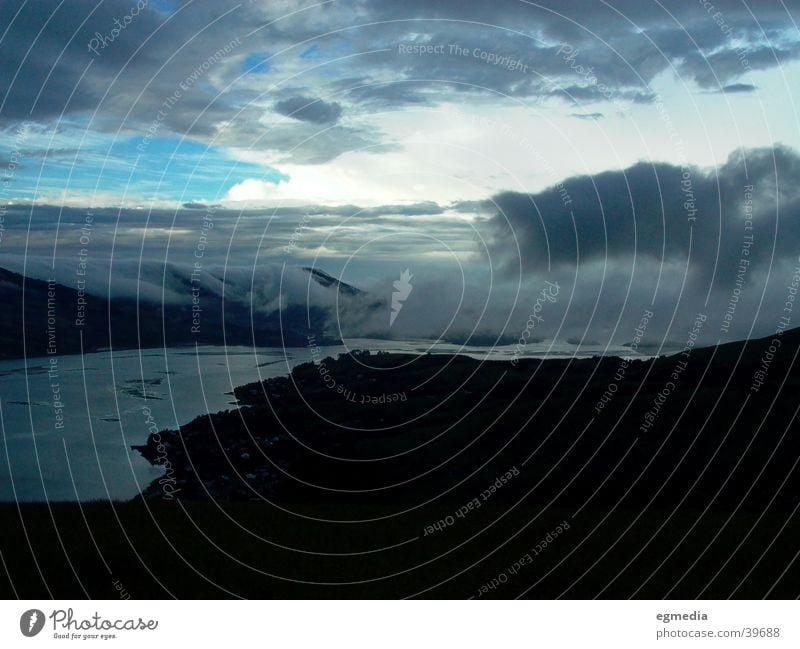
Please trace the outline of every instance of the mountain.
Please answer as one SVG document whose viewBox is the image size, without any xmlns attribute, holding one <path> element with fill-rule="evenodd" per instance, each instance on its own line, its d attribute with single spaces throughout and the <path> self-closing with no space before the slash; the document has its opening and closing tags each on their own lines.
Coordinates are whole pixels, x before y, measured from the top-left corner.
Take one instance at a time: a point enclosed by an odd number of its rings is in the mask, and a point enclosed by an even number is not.
<svg viewBox="0 0 800 649">
<path fill-rule="evenodd" d="M 143 348 L 193 344 L 279 346 L 306 346 L 310 335 L 314 335 L 317 344 L 339 342 L 326 333 L 327 310 L 321 307 L 291 304 L 270 311 L 255 308 L 248 300 L 227 298 L 212 290 L 193 291 L 189 276 L 174 278 L 176 284 L 184 287 L 180 301 L 158 302 L 150 298 L 106 297 L 90 294 L 62 284 L 34 279 L 0 268 L 0 358 L 38 357 L 51 353 L 66 354 L 110 348 Z M 312 271 L 312 277 L 324 288 L 351 296 L 360 294 L 359 290 L 341 282 L 321 271 Z"/>
<path fill-rule="evenodd" d="M 340 293 L 345 295 L 354 296 L 363 295 L 364 292 L 318 269 L 309 267 L 303 267 L 302 270 L 309 273 L 314 280 L 320 285 L 327 288 L 337 288 Z"/>
</svg>

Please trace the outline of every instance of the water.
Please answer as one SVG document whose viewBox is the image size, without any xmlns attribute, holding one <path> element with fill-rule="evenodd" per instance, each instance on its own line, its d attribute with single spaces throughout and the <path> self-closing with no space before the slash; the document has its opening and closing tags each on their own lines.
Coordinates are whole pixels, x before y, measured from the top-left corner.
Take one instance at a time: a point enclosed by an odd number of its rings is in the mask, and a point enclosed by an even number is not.
<svg viewBox="0 0 800 649">
<path fill-rule="evenodd" d="M 231 393 L 235 387 L 254 381 L 287 374 L 294 365 L 311 361 L 310 349 L 207 347 L 104 352 L 0 362 L 0 501 L 51 501 L 128 500 L 164 473 L 162 468 L 153 466 L 129 447 L 144 443 L 149 433 L 145 407 L 160 430 L 177 428 L 204 413 L 236 408 Z M 347 348 L 392 351 L 406 353 L 465 353 L 476 358 L 495 359 L 512 358 L 515 347 L 468 347 L 443 343 L 349 340 Z M 628 348 L 581 347 L 569 345 L 530 344 L 520 356 L 540 357 L 591 356 L 597 354 L 632 355 Z M 321 356 L 335 356 L 346 350 L 344 346 L 320 347 Z"/>
</svg>

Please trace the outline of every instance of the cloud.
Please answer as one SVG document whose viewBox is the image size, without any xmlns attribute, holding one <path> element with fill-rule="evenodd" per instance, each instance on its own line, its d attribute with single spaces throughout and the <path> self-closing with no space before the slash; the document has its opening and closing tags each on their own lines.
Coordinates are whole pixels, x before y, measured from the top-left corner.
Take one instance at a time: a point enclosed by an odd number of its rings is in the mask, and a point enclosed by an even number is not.
<svg viewBox="0 0 800 649">
<path fill-rule="evenodd" d="M 713 272 L 739 260 L 746 209 L 752 210 L 753 230 L 759 241 L 747 254 L 751 266 L 773 263 L 776 258 L 792 258 L 800 247 L 800 188 L 792 181 L 800 171 L 800 157 L 794 150 L 778 147 L 771 149 L 738 150 L 719 168 L 706 170 L 660 163 L 640 163 L 623 170 L 570 178 L 555 187 L 536 194 L 502 193 L 483 205 L 494 214 L 489 223 L 491 255 L 508 268 L 520 266 L 530 272 L 567 266 L 571 268 L 589 261 L 646 258 L 662 263 L 689 260 L 693 267 Z"/>
<path fill-rule="evenodd" d="M 292 79 L 292 94 L 276 102 L 278 113 L 311 124 L 334 124 L 343 114 L 368 115 L 377 105 L 394 108 L 459 100 L 464 96 L 538 98 L 561 96 L 568 100 L 603 100 L 596 86 L 601 83 L 626 102 L 653 100 L 648 84 L 665 71 L 675 70 L 707 89 L 730 86 L 746 72 L 777 67 L 800 56 L 800 42 L 795 25 L 797 2 L 760 2 L 749 7 L 735 1 L 714 3 L 722 18 L 715 18 L 696 3 L 619 1 L 607 4 L 549 0 L 538 3 L 463 1 L 397 3 L 385 1 L 309 5 L 293 1 L 243 4 L 230 0 L 209 4 L 187 2 L 173 12 L 143 9 L 96 55 L 86 47 L 94 37 L 110 37 L 116 22 L 131 14 L 128 0 L 109 0 L 97 6 L 67 6 L 52 0 L 34 3 L 14 0 L 3 5 L 12 20 L 0 46 L 0 87 L 6 89 L 0 110 L 0 121 L 91 117 L 91 128 L 111 132 L 144 132 L 176 89 L 182 93 L 163 119 L 163 130 L 233 146 L 252 145 L 263 129 L 262 118 L 276 92 L 287 94 L 286 79 Z M 441 44 L 439 54 L 422 56 L 400 55 L 399 44 Z M 302 131 L 274 141 L 263 140 L 261 146 L 287 151 L 302 141 Z M 258 75 L 242 73 L 242 65 L 256 56 L 266 60 Z M 576 65 L 591 69 L 596 83 L 576 72 Z M 328 155 L 340 155 L 347 146 L 330 147 Z M 215 59 L 213 53 L 232 43 L 225 55 Z M 566 43 L 574 57 L 568 60 L 561 48 Z M 313 164 L 322 157 L 312 154 L 304 162 Z M 314 58 L 303 54 L 313 47 Z"/>
<path fill-rule="evenodd" d="M 730 84 L 722 87 L 719 92 L 726 94 L 747 93 L 753 92 L 759 89 L 758 87 L 752 84 L 740 83 Z"/>
<path fill-rule="evenodd" d="M 569 116 L 577 119 L 586 120 L 595 120 L 602 119 L 605 115 L 602 113 L 596 112 L 594 113 L 570 113 Z"/>
<path fill-rule="evenodd" d="M 13 205 L 3 207 L 2 266 L 26 274 L 26 259 L 38 258 L 44 261 L 36 278 L 47 279 L 54 253 L 64 273 L 57 279 L 74 285 L 79 254 L 84 249 L 94 263 L 135 263 L 154 263 L 190 266 L 200 259 L 204 266 L 231 264 L 248 268 L 263 263 L 309 265 L 309 260 L 318 259 L 324 269 L 335 273 L 346 260 L 354 256 L 379 264 L 382 259 L 394 260 L 411 244 L 417 258 L 442 249 L 443 244 L 460 253 L 471 254 L 473 230 L 468 222 L 433 202 L 367 206 L 361 205 L 287 204 L 270 208 L 239 211 L 217 206 L 194 203 L 183 209 L 84 209 L 53 205 Z M 105 292 L 108 272 L 93 275 L 87 283 L 90 291 Z M 82 231 L 88 215 L 92 217 L 88 234 Z M 423 228 L 427 236 L 420 236 L 419 228 Z"/>
<path fill-rule="evenodd" d="M 342 112 L 341 104 L 334 102 L 326 102 L 320 99 L 316 99 L 303 96 L 294 96 L 278 101 L 274 107 L 275 111 L 280 114 L 297 120 L 309 122 L 316 124 L 328 124 L 335 123 L 339 118 Z"/>
<path fill-rule="evenodd" d="M 175 210 L 97 210 L 89 244 L 79 241 L 86 210 L 43 206 L 8 208 L 3 250 L 27 250 L 27 255 L 4 254 L 3 266 L 44 279 L 57 272 L 56 279 L 73 286 L 80 248 L 88 248 L 92 270 L 86 281 L 91 294 L 142 295 L 151 300 L 179 301 L 186 298 L 185 284 L 202 234 L 203 219 L 210 215 L 214 224 L 203 243 L 203 283 L 211 290 L 265 315 L 288 304 L 318 306 L 326 311 L 330 326 L 350 336 L 387 335 L 392 283 L 406 267 L 414 274 L 414 291 L 391 330 L 393 336 L 461 340 L 474 333 L 506 340 L 520 336 L 544 281 L 559 283 L 559 300 L 548 305 L 535 338 L 583 338 L 616 344 L 629 342 L 644 310 L 655 312 L 646 339 L 682 345 L 698 311 L 709 317 L 701 338 L 703 342 L 769 334 L 783 314 L 794 275 L 800 272 L 800 188 L 800 154 L 784 147 L 740 150 L 718 168 L 683 167 L 661 163 L 641 163 L 622 170 L 570 178 L 536 194 L 503 192 L 486 201 L 473 201 L 447 206 L 425 202 L 368 206 L 288 203 L 274 208 L 241 211 L 212 207 Z M 307 275 L 285 273 L 286 298 L 281 302 L 277 291 L 284 262 L 289 266 L 314 266 L 366 291 L 360 298 L 337 303 L 327 292 L 307 294 Z M 728 313 L 733 313 L 731 327 L 721 328 Z"/>
<path fill-rule="evenodd" d="M 556 319 L 540 330 L 551 335 L 554 329 L 578 336 L 588 329 L 594 339 L 630 330 L 644 308 L 658 311 L 658 325 L 650 332 L 680 340 L 682 329 L 701 311 L 715 322 L 704 334 L 704 341 L 770 333 L 780 318 L 795 274 L 800 272 L 800 190 L 794 181 L 800 172 L 800 154 L 785 147 L 739 150 L 718 168 L 704 169 L 643 162 L 623 170 L 566 179 L 563 183 L 536 194 L 503 193 L 484 203 L 483 212 L 491 217 L 482 228 L 487 247 L 484 259 L 508 280 L 535 287 L 546 279 L 560 283 L 569 301 L 554 308 Z M 725 313 L 735 312 L 733 326 L 723 327 Z"/>
<path fill-rule="evenodd" d="M 797 57 L 800 39 L 791 27 L 797 3 L 758 3 L 750 13 L 732 1 L 715 3 L 733 31 L 727 31 L 697 3 L 673 3 L 544 1 L 540 3 L 461 1 L 395 3 L 383 0 L 309 4 L 290 0 L 265 3 L 180 3 L 170 12 L 149 6 L 127 21 L 132 5 L 126 0 L 74 7 L 52 0 L 32 4 L 14 0 L 4 5 L 11 23 L 0 45 L 0 130 L 28 119 L 36 136 L 8 195 L 14 199 L 63 201 L 71 205 L 100 198 L 108 205 L 147 205 L 150 197 L 161 204 L 228 200 L 240 207 L 290 201 L 371 205 L 432 200 L 442 203 L 485 197 L 504 189 L 533 190 L 563 174 L 608 167 L 601 139 L 608 133 L 616 139 L 620 167 L 660 149 L 664 128 L 654 128 L 645 111 L 666 77 L 711 91 L 752 85 L 739 54 L 745 52 L 750 70 L 772 69 Z M 451 105 L 506 127 L 514 136 L 441 113 Z M 637 142 L 634 128 L 617 138 L 622 111 L 631 107 L 644 138 Z M 519 147 L 522 140 L 546 152 L 552 174 Z M 772 143 L 773 124 L 754 128 L 749 142 Z M 198 147 L 177 151 L 164 145 L 181 141 Z M 732 144 L 714 141 L 715 155 L 724 155 Z M 171 163 L 161 178 L 153 159 Z M 585 133 L 602 113 L 604 128 Z M 224 164 L 214 163 L 205 151 L 217 151 Z M 90 49 L 88 44 L 107 37 L 107 46 Z M 769 120 L 786 118 L 769 106 Z M 421 45 L 435 51 L 419 55 Z M 0 144 L 0 160 L 9 158 Z M 257 60 L 258 74 L 248 73 Z"/>
</svg>

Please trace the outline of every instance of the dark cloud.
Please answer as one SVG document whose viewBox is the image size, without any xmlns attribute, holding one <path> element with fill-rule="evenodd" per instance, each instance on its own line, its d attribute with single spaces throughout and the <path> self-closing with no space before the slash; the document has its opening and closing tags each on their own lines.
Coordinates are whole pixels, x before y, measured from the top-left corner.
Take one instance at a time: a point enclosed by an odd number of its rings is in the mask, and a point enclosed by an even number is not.
<svg viewBox="0 0 800 649">
<path fill-rule="evenodd" d="M 717 87 L 753 69 L 771 68 L 800 55 L 796 23 L 798 4 L 774 0 L 748 5 L 737 0 L 715 2 L 710 13 L 700 3 L 620 1 L 588 4 L 579 0 L 553 0 L 535 3 L 458 1 L 430 3 L 420 0 L 400 5 L 386 1 L 369 4 L 381 19 L 415 18 L 412 24 L 391 27 L 399 43 L 413 39 L 415 43 L 457 44 L 470 50 L 470 54 L 459 59 L 450 55 L 409 57 L 399 63 L 404 78 L 430 79 L 449 66 L 452 72 L 439 77 L 482 85 L 487 68 L 496 70 L 496 78 L 488 80 L 486 87 L 511 94 L 534 96 L 543 93 L 542 85 L 523 77 L 551 76 L 560 87 L 574 86 L 586 89 L 594 85 L 582 71 L 590 69 L 597 82 L 628 92 L 644 88 L 659 73 L 672 69 L 706 87 Z M 505 75 L 501 66 L 484 65 L 482 71 L 471 55 L 474 48 L 519 60 L 527 69 L 521 74 L 518 68 Z M 582 80 L 580 84 L 570 83 L 570 77 Z"/>
<path fill-rule="evenodd" d="M 717 0 L 711 13 L 698 3 L 675 0 L 671 2 L 547 0 L 539 2 L 464 0 L 396 2 L 385 0 L 305 6 L 300 2 L 262 3 L 184 3 L 173 14 L 146 7 L 110 40 L 117 21 L 126 21 L 133 5 L 127 0 L 108 0 L 97 5 L 15 0 L 4 3 L 4 14 L 10 22 L 0 45 L 1 122 L 92 116 L 91 128 L 110 132 L 145 133 L 168 98 L 178 90 L 182 93 L 160 122 L 161 134 L 174 133 L 241 147 L 255 142 L 270 125 L 263 123 L 263 90 L 279 88 L 287 72 L 293 80 L 293 94 L 278 100 L 278 111 L 310 124 L 331 125 L 344 113 L 439 102 L 469 94 L 531 98 L 559 96 L 571 103 L 602 100 L 653 101 L 647 83 L 670 68 L 708 90 L 737 86 L 737 79 L 748 72 L 777 66 L 800 57 L 800 39 L 796 28 L 797 2 Z M 358 132 L 344 131 L 320 143 L 321 150 L 301 154 L 296 162 L 319 162 L 361 146 L 382 144 L 381 136 L 349 125 Z M 291 151 L 309 134 L 301 130 L 258 140 L 272 150 Z M 255 78 L 242 73 L 247 56 L 265 51 L 278 52 L 270 60 L 270 71 Z M 444 46 L 437 55 L 411 56 L 399 54 L 399 44 L 431 44 Z M 311 46 L 324 65 L 302 67 L 302 54 Z M 213 59 L 214 52 L 240 38 L 223 58 Z M 107 47 L 88 48 L 93 39 L 108 39 Z"/>
<path fill-rule="evenodd" d="M 548 91 L 548 96 L 557 97 L 578 108 L 582 102 L 595 102 L 604 101 L 637 103 L 638 104 L 652 102 L 657 95 L 649 89 L 625 88 L 621 87 L 613 88 L 604 84 L 603 86 L 592 85 L 588 86 L 567 86 Z"/>
<path fill-rule="evenodd" d="M 45 258 L 54 254 L 66 260 L 68 282 L 74 280 L 76 256 L 81 247 L 89 248 L 92 258 L 108 259 L 112 252 L 118 260 L 139 259 L 164 260 L 180 264 L 191 264 L 200 237 L 204 219 L 210 218 L 214 224 L 202 257 L 207 263 L 223 264 L 228 257 L 239 265 L 255 264 L 257 259 L 284 260 L 298 254 L 315 254 L 321 247 L 328 254 L 345 258 L 371 239 L 377 231 L 384 232 L 401 232 L 397 222 L 425 215 L 425 227 L 436 234 L 436 240 L 446 241 L 454 248 L 468 249 L 472 244 L 470 226 L 465 223 L 456 228 L 442 206 L 432 202 L 366 207 L 351 205 L 303 205 L 237 211 L 199 202 L 188 202 L 180 209 L 96 209 L 43 205 L 17 204 L 6 206 L 2 241 L 4 258 L 0 267 L 7 266 L 11 253 L 25 251 L 31 256 Z M 377 240 L 369 249 L 370 255 L 395 257 L 408 243 L 408 236 L 402 234 Z M 80 238 L 87 214 L 93 215 L 93 223 L 89 246 L 80 246 Z M 435 240 L 422 238 L 418 246 L 438 246 Z M 22 272 L 23 266 L 13 266 L 14 270 Z M 20 255 L 19 262 L 24 263 L 25 256 Z"/>
<path fill-rule="evenodd" d="M 187 7 L 170 17 L 150 7 L 137 11 L 137 4 L 124 0 L 110 0 L 96 4 L 59 3 L 55 0 L 4 2 L 4 14 L 12 19 L 0 45 L 0 55 L 4 63 L 0 72 L 0 88 L 6 89 L 0 116 L 5 120 L 18 118 L 41 119 L 99 109 L 100 114 L 116 105 L 120 98 L 126 111 L 138 103 L 158 105 L 178 88 L 181 81 L 220 47 L 230 41 L 240 30 L 241 21 L 224 15 L 229 6 L 207 7 Z"/>
<path fill-rule="evenodd" d="M 365 127 L 361 128 L 339 125 L 318 125 L 306 122 L 299 122 L 295 124 L 278 124 L 262 130 L 250 143 L 243 139 L 238 144 L 256 149 L 264 148 L 282 152 L 285 156 L 285 160 L 297 164 L 319 164 L 331 161 L 345 152 L 361 150 L 373 153 L 387 152 L 399 149 L 398 145 L 383 143 L 379 132 L 372 128 Z"/>
<path fill-rule="evenodd" d="M 710 170 L 659 163 L 641 163 L 624 170 L 570 178 L 558 186 L 533 195 L 504 192 L 483 207 L 495 213 L 489 224 L 491 256 L 507 269 L 521 267 L 529 273 L 599 261 L 646 259 L 660 263 L 690 263 L 691 268 L 714 274 L 738 261 L 743 241 L 747 187 L 752 186 L 753 234 L 758 240 L 747 255 L 751 268 L 795 256 L 800 248 L 800 190 L 795 181 L 800 173 L 800 156 L 787 148 L 737 150 L 722 167 Z M 521 258 L 513 253 L 519 247 Z"/>
<path fill-rule="evenodd" d="M 710 170 L 661 164 L 638 164 L 628 169 L 567 179 L 562 184 L 534 195 L 503 193 L 482 206 L 485 213 L 494 215 L 482 228 L 489 248 L 485 259 L 504 276 L 534 287 L 546 279 L 559 282 L 568 302 L 554 307 L 554 319 L 541 331 L 546 334 L 590 335 L 595 339 L 628 338 L 645 308 L 658 313 L 658 322 L 647 333 L 679 341 L 699 311 L 706 314 L 712 322 L 701 338 L 706 342 L 774 331 L 795 272 L 800 274 L 800 190 L 794 182 L 800 172 L 800 156 L 791 150 L 780 148 L 736 151 L 724 165 Z M 726 314 L 735 313 L 732 326 L 723 326 Z"/>
<path fill-rule="evenodd" d="M 713 52 L 694 51 L 688 52 L 678 68 L 685 76 L 693 78 L 701 87 L 713 89 L 726 85 L 729 80 L 735 79 L 752 71 L 769 69 L 800 58 L 800 40 L 783 44 L 751 44 L 740 49 L 729 47 Z"/>
<path fill-rule="evenodd" d="M 757 86 L 751 84 L 739 83 L 735 83 L 737 84 L 732 84 L 722 87 L 719 92 L 727 94 L 748 93 L 758 90 Z"/>
<path fill-rule="evenodd" d="M 431 85 L 417 80 L 404 80 L 388 82 L 372 82 L 368 83 L 363 79 L 351 85 L 348 83 L 347 94 L 355 102 L 368 106 L 373 106 L 377 108 L 399 108 L 404 106 L 425 105 L 433 105 L 436 101 L 437 97 L 425 90 Z"/>
<path fill-rule="evenodd" d="M 335 123 L 341 115 L 342 111 L 341 104 L 334 102 L 326 102 L 322 100 L 303 96 L 294 96 L 279 101 L 275 104 L 274 108 L 277 113 L 291 118 L 316 124 L 328 124 Z"/>
<path fill-rule="evenodd" d="M 591 120 L 589 121 L 601 119 L 604 117 L 604 113 L 595 112 L 593 113 L 570 113 L 569 116 L 577 119 L 586 120 Z"/>
<path fill-rule="evenodd" d="M 182 206 L 183 209 L 192 210 L 216 210 L 221 207 L 218 205 L 213 205 L 194 201 L 192 202 L 183 203 Z"/>
</svg>

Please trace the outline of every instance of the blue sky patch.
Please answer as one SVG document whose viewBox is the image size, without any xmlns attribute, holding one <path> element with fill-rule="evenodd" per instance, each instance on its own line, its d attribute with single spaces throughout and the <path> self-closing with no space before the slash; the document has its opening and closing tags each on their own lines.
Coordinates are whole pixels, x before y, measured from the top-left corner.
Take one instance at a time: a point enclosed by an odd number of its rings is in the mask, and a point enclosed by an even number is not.
<svg viewBox="0 0 800 649">
<path fill-rule="evenodd" d="M 210 147 L 196 141 L 173 138 L 156 138 L 144 142 L 139 136 L 115 141 L 110 147 L 93 147 L 74 152 L 54 152 L 46 156 L 29 154 L 18 161 L 13 178 L 13 196 L 31 199 L 37 196 L 66 193 L 113 193 L 118 195 L 141 196 L 167 201 L 182 201 L 192 200 L 215 201 L 221 199 L 232 186 L 250 178 L 276 183 L 288 180 L 287 176 L 270 167 L 238 161 L 230 156 L 224 148 Z M 11 153 L 2 146 L 0 156 L 6 157 Z"/>
<path fill-rule="evenodd" d="M 244 60 L 242 64 L 242 72 L 249 74 L 262 74 L 268 72 L 271 68 L 271 66 L 266 59 L 267 59 L 271 56 L 267 53 L 262 52 L 249 54 Z"/>
</svg>

